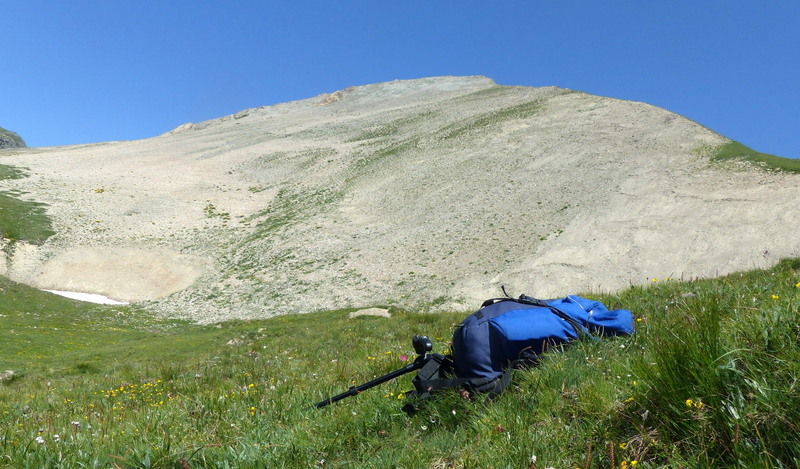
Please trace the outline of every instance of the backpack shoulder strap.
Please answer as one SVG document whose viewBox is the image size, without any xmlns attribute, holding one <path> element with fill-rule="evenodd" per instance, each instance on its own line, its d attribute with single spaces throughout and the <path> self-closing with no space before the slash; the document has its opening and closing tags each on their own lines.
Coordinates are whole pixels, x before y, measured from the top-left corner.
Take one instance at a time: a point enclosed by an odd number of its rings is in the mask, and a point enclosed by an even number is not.
<svg viewBox="0 0 800 469">
<path fill-rule="evenodd" d="M 495 298 L 487 299 L 482 303 L 481 308 L 500 302 L 507 301 L 513 301 L 526 304 L 535 304 L 544 306 L 544 303 L 537 299 L 528 296 L 523 294 L 518 298 L 513 298 L 506 290 L 505 284 L 501 286 L 502 293 L 506 296 Z M 530 301 L 534 301 L 538 303 L 530 303 Z"/>
<path fill-rule="evenodd" d="M 491 379 L 485 378 L 478 379 L 474 378 L 456 378 L 453 369 L 453 361 L 451 356 L 438 354 L 430 354 L 427 361 L 412 380 L 415 390 L 411 392 L 422 399 L 429 397 L 431 393 L 450 388 L 458 388 L 463 387 L 479 389 L 499 380 L 498 378 Z"/>
<path fill-rule="evenodd" d="M 420 369 L 412 380 L 415 389 L 412 393 L 422 398 L 427 398 L 432 392 L 451 387 L 460 386 L 462 380 L 447 378 L 445 376 L 450 375 L 453 368 L 453 361 L 451 356 L 438 354 L 428 354 L 428 360 Z"/>
<path fill-rule="evenodd" d="M 580 339 L 590 338 L 595 339 L 577 320 L 553 306 L 542 300 L 523 294 L 519 298 L 503 297 L 489 299 L 483 302 L 480 309 L 474 314 L 479 318 L 483 317 L 482 309 L 487 306 L 502 302 L 511 301 L 522 304 L 546 308 L 559 317 L 571 325 Z"/>
<path fill-rule="evenodd" d="M 499 297 L 497 298 L 493 298 L 485 300 L 481 305 L 480 308 L 485 308 L 483 307 L 489 306 L 493 304 L 505 301 L 517 301 L 517 300 L 513 298 Z"/>
</svg>

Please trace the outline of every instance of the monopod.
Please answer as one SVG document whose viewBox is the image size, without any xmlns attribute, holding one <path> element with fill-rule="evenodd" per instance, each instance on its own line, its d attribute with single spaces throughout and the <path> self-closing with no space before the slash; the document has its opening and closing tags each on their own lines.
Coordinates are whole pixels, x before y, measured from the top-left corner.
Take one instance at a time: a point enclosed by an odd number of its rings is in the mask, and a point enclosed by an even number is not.
<svg viewBox="0 0 800 469">
<path fill-rule="evenodd" d="M 324 400 L 316 404 L 315 407 L 320 408 L 354 395 L 390 380 L 405 374 L 422 368 L 430 359 L 428 354 L 432 349 L 432 343 L 428 337 L 415 335 L 412 340 L 413 347 L 418 356 L 413 362 L 400 369 L 379 377 L 361 385 L 352 387 L 342 393 Z"/>
</svg>

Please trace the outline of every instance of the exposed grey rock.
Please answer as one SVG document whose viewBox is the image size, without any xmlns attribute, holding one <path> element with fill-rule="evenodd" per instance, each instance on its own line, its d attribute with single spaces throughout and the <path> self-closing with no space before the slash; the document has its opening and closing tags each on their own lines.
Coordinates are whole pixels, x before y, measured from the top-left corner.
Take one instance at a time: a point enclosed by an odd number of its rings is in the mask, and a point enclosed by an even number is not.
<svg viewBox="0 0 800 469">
<path fill-rule="evenodd" d="M 391 318 L 391 315 L 387 309 L 379 308 L 368 308 L 349 313 L 347 318 L 352 319 L 367 316 L 378 317 Z"/>
<path fill-rule="evenodd" d="M 22 138 L 17 134 L 9 130 L 0 127 L 0 149 L 7 148 L 14 148 L 25 147 L 26 145 Z"/>
</svg>

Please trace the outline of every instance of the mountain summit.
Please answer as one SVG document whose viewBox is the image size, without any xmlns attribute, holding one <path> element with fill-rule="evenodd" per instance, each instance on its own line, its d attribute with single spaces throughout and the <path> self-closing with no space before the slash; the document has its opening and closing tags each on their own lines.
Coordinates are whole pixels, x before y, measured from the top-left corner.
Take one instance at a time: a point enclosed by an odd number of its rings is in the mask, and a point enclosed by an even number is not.
<svg viewBox="0 0 800 469">
<path fill-rule="evenodd" d="M 0 189 L 26 191 L 25 197 L 47 204 L 56 234 L 41 245 L 19 245 L 10 253 L 1 274 L 42 288 L 100 293 L 121 301 L 143 301 L 166 314 L 210 321 L 383 304 L 417 308 L 475 309 L 483 298 L 499 295 L 500 285 L 538 297 L 609 291 L 668 278 L 712 276 L 774 264 L 779 258 L 800 255 L 799 175 L 766 171 L 748 163 L 716 163 L 711 157 L 730 140 L 684 117 L 647 104 L 608 98 L 556 87 L 499 86 L 487 77 L 439 77 L 359 86 L 304 100 L 253 109 L 203 123 L 188 123 L 157 137 L 144 140 L 28 150 L 0 158 L 1 163 L 30 169 L 27 178 L 0 181 Z"/>
</svg>

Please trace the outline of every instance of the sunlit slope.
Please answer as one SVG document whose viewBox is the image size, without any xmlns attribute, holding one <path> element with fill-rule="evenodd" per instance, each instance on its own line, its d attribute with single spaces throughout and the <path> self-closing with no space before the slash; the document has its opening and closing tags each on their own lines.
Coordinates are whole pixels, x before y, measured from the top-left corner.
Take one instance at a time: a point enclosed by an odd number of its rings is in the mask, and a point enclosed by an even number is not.
<svg viewBox="0 0 800 469">
<path fill-rule="evenodd" d="M 138 141 L 27 150 L 0 158 L 6 164 L 29 168 L 29 177 L 4 181 L 1 186 L 25 192 L 24 198 L 47 204 L 56 234 L 41 246 L 21 246 L 8 256 L 6 275 L 31 285 L 57 289 L 80 289 L 123 300 L 146 301 L 162 312 L 209 321 L 232 317 L 254 317 L 378 303 L 410 307 L 471 309 L 481 299 L 498 294 L 500 285 L 541 297 L 593 290 L 608 291 L 658 278 L 708 276 L 774 264 L 779 258 L 800 255 L 800 239 L 794 229 L 800 222 L 796 203 L 800 177 L 791 173 L 766 171 L 742 161 L 719 162 L 713 157 L 731 141 L 677 114 L 646 104 L 600 97 L 565 89 L 499 86 L 485 77 L 442 77 L 362 86 L 299 101 L 243 111 L 238 114 L 198 124 L 185 124 L 159 137 Z"/>
</svg>

